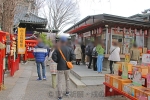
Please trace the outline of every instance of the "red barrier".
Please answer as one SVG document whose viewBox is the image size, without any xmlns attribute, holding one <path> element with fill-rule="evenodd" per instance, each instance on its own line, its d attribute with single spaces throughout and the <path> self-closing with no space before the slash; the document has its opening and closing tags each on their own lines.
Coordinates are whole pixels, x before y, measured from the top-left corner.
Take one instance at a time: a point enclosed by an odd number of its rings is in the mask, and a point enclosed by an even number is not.
<svg viewBox="0 0 150 100">
<path fill-rule="evenodd" d="M 0 52 L 0 90 L 2 85 L 3 85 L 4 80 L 3 77 L 4 79 L 4 74 L 3 61 L 5 57 L 5 48 L 2 49 L 1 47 Z M 0 42 L 4 44 L 5 44 L 6 40 L 6 33 L 2 31 L 0 31 Z"/>
</svg>

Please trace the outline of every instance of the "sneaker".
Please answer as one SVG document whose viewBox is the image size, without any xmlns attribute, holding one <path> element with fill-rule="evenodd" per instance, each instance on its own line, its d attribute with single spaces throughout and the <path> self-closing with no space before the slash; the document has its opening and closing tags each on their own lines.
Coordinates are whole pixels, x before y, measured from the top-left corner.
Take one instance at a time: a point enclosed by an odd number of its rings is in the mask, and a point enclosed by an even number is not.
<svg viewBox="0 0 150 100">
<path fill-rule="evenodd" d="M 46 80 L 46 77 L 43 77 L 43 80 Z"/>
<path fill-rule="evenodd" d="M 69 96 L 71 94 L 68 92 L 66 92 L 66 96 Z"/>
<path fill-rule="evenodd" d="M 39 81 L 43 79 L 39 78 L 36 80 Z"/>
<path fill-rule="evenodd" d="M 62 97 L 58 97 L 58 100 L 63 100 Z"/>
</svg>

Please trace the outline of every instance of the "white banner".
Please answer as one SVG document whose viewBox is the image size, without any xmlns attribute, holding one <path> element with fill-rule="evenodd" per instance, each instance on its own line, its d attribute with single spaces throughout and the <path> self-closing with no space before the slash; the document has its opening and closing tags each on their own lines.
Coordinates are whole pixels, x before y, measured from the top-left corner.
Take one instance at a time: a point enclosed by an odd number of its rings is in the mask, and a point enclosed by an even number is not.
<svg viewBox="0 0 150 100">
<path fill-rule="evenodd" d="M 142 57 L 142 63 L 146 64 L 150 64 L 150 54 L 143 54 Z"/>
<path fill-rule="evenodd" d="M 90 30 L 89 32 L 83 33 L 83 37 L 87 37 L 91 36 Z"/>
</svg>

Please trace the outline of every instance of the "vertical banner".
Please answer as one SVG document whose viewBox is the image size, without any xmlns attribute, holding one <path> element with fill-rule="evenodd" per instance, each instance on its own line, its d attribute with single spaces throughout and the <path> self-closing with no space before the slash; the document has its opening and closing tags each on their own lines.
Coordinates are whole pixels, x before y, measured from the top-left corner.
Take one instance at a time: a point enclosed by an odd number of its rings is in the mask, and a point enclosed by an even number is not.
<svg viewBox="0 0 150 100">
<path fill-rule="evenodd" d="M 26 29 L 24 28 L 18 28 L 18 54 L 25 54 L 25 35 Z"/>
</svg>

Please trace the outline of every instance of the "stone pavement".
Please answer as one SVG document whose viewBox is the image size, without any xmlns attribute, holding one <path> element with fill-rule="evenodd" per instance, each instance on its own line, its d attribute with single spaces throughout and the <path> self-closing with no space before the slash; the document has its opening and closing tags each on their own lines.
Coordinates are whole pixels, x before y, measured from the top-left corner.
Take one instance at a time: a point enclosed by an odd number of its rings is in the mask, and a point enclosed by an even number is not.
<svg viewBox="0 0 150 100">
<path fill-rule="evenodd" d="M 57 100 L 57 89 L 53 89 L 51 86 L 51 77 L 49 69 L 49 67 L 45 67 L 47 68 L 47 81 L 36 81 L 37 77 L 36 71 L 36 67 L 34 64 L 34 62 L 27 62 L 29 63 L 25 65 L 21 65 L 20 70 L 16 72 L 15 76 L 13 77 L 6 77 L 5 80 L 5 85 L 7 88 L 6 90 L 0 91 L 0 100 Z M 104 97 L 104 87 L 103 85 L 97 86 L 90 86 L 78 88 L 76 88 L 74 84 L 71 81 L 70 87 L 71 93 L 69 97 L 64 96 L 64 99 L 62 100 L 118 100 L 118 97 L 119 97 L 120 100 L 126 100 L 124 97 L 120 96 L 112 97 Z M 65 89 L 65 84 L 63 84 L 64 86 Z"/>
</svg>

